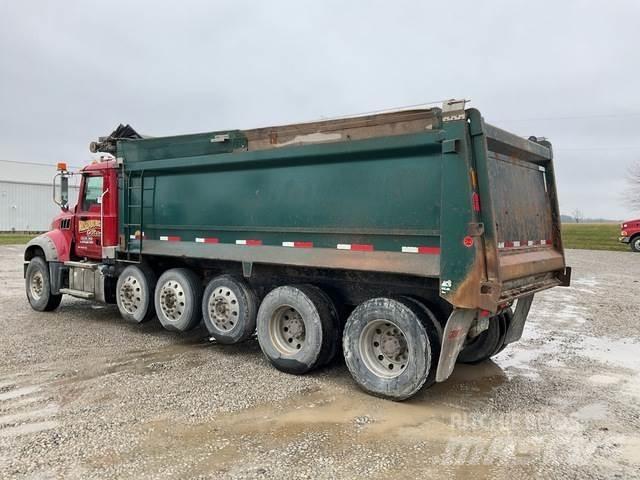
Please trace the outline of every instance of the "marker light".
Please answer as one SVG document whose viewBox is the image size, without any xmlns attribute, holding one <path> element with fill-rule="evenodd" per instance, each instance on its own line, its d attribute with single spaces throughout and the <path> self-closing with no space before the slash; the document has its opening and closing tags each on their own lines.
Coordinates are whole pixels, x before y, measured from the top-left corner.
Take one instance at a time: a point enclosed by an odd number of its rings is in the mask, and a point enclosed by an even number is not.
<svg viewBox="0 0 640 480">
<path fill-rule="evenodd" d="M 57 170 L 60 171 L 67 171 L 67 164 L 64 162 L 58 162 L 57 165 Z"/>
</svg>

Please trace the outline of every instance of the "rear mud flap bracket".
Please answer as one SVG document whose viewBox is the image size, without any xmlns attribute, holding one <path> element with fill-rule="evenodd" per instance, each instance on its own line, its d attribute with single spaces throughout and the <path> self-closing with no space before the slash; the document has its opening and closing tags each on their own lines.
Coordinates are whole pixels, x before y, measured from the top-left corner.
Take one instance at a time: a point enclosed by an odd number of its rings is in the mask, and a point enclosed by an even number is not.
<svg viewBox="0 0 640 480">
<path fill-rule="evenodd" d="M 439 361 L 436 374 L 436 382 L 444 382 L 452 374 L 459 352 L 461 351 L 470 328 L 476 318 L 477 310 L 473 309 L 455 309 L 451 314 L 447 322 L 443 333 L 443 337 Z"/>
</svg>

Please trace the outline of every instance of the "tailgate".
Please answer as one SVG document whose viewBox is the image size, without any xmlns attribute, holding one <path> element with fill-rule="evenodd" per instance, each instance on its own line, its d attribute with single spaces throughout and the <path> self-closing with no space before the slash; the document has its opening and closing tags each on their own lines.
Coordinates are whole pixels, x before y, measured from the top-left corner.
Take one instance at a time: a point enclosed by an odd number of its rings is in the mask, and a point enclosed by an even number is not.
<svg viewBox="0 0 640 480">
<path fill-rule="evenodd" d="M 487 140 L 486 171 L 481 187 L 487 193 L 491 203 L 490 213 L 494 217 L 487 231 L 487 246 L 487 267 L 501 283 L 501 300 L 510 300 L 529 293 L 564 284 L 568 281 L 562 245 L 551 145 L 547 141 L 528 140 L 514 135 L 485 123 L 485 132 Z M 485 225 L 490 222 L 482 214 Z"/>
</svg>

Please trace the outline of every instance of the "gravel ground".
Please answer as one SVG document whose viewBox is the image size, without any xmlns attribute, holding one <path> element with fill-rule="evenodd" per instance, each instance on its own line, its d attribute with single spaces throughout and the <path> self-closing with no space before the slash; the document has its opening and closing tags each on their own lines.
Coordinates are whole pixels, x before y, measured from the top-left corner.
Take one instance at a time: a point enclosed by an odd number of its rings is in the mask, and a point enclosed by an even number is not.
<svg viewBox="0 0 640 480">
<path fill-rule="evenodd" d="M 184 334 L 165 332 L 156 321 L 136 327 L 122 322 L 116 309 L 67 298 L 55 313 L 32 312 L 24 296 L 20 246 L 3 246 L 0 255 L 0 478 L 268 478 L 505 478 L 640 478 L 640 255 L 622 252 L 568 251 L 568 262 L 575 268 L 572 288 L 557 288 L 537 296 L 522 341 L 505 349 L 495 360 L 474 366 L 458 366 L 451 380 L 422 392 L 409 402 L 395 403 L 370 397 L 357 389 L 342 363 L 306 376 L 288 376 L 270 367 L 254 340 L 234 347 L 208 343 L 204 329 Z"/>
</svg>

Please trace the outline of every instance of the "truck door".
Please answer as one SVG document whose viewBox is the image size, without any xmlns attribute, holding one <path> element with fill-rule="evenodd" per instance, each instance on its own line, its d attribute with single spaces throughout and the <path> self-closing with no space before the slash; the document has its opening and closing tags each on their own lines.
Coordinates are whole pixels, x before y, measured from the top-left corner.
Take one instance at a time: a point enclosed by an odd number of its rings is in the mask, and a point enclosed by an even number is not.
<svg viewBox="0 0 640 480">
<path fill-rule="evenodd" d="M 101 218 L 101 205 L 100 203 L 103 192 L 104 184 L 103 176 L 98 172 L 94 174 L 84 174 L 82 182 L 80 196 L 76 209 L 75 236 L 76 234 L 75 250 L 77 256 L 95 259 L 102 259 L 101 230 L 102 232 Z"/>
</svg>

